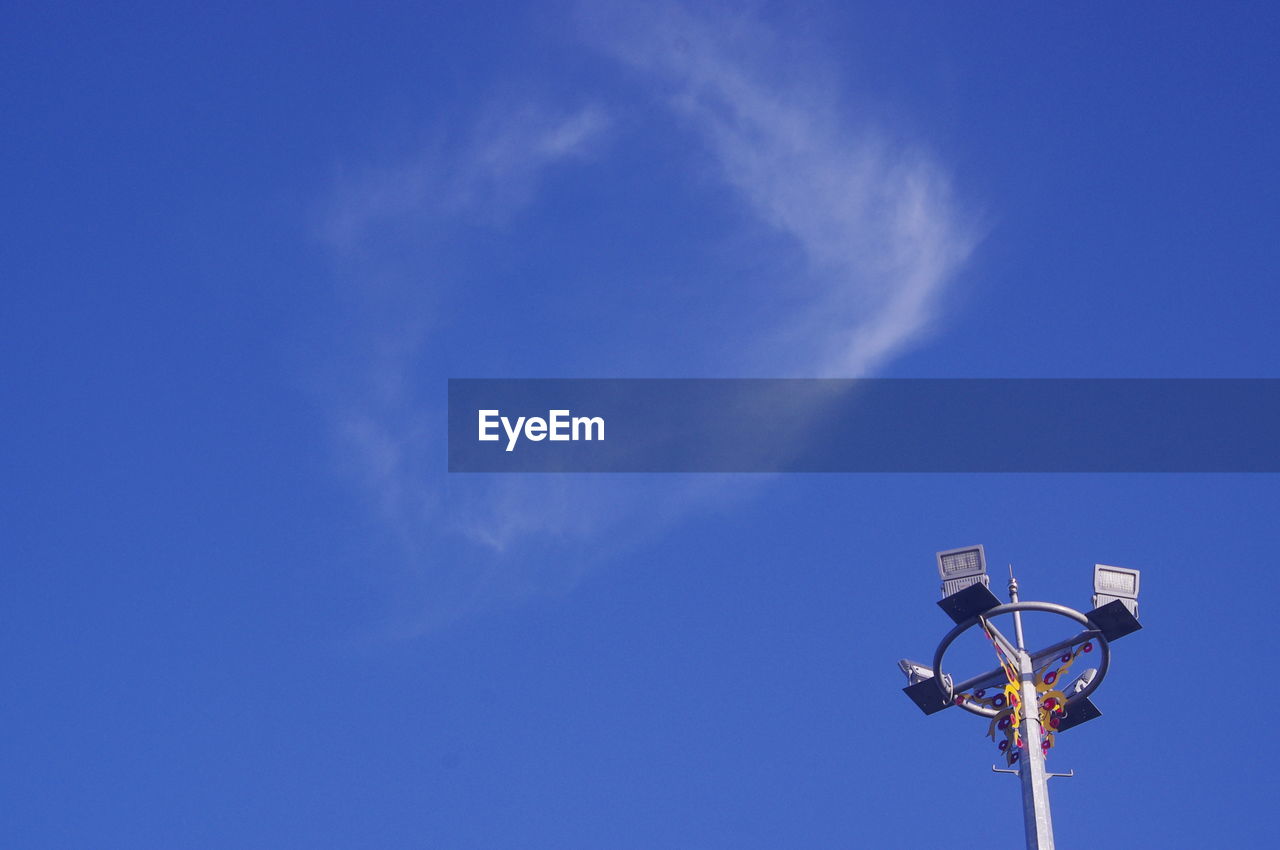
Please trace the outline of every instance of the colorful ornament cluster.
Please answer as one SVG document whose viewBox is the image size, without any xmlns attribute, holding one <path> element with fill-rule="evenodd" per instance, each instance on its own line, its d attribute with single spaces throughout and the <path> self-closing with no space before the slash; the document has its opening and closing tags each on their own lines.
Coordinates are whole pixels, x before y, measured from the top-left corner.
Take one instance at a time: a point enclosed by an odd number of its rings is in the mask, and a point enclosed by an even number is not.
<svg viewBox="0 0 1280 850">
<path fill-rule="evenodd" d="M 1016 667 L 996 642 L 984 621 L 984 631 L 993 645 L 1006 676 L 1006 682 L 1001 691 L 988 695 L 987 689 L 980 689 L 971 694 L 960 694 L 955 697 L 956 703 L 966 702 L 998 710 L 989 727 L 987 736 L 997 743 L 998 748 L 1008 765 L 1014 765 L 1020 758 L 1020 751 L 1025 745 L 1021 727 L 1025 716 L 1022 710 L 1020 681 Z M 1046 754 L 1054 746 L 1055 736 L 1066 710 L 1067 697 L 1058 685 L 1065 680 L 1067 672 L 1079 655 L 1092 652 L 1093 642 L 1085 642 L 1073 651 L 1050 657 L 1037 668 L 1034 676 L 1041 733 L 1040 748 Z"/>
</svg>

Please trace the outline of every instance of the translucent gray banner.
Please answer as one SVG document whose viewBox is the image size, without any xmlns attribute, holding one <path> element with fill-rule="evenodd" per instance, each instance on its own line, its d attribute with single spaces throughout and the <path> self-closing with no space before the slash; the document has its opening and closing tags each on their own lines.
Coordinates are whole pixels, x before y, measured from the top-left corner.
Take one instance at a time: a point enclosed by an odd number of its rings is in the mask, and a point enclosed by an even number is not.
<svg viewBox="0 0 1280 850">
<path fill-rule="evenodd" d="M 448 450 L 450 472 L 1280 472 L 1280 379 L 875 379 L 841 380 L 775 379 L 450 379 L 448 387 Z"/>
</svg>

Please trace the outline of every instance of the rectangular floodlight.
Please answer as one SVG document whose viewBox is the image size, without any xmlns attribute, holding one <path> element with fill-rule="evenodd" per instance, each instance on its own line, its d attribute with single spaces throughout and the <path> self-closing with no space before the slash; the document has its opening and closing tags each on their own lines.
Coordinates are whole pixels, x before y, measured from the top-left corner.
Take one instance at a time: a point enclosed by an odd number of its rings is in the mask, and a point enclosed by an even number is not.
<svg viewBox="0 0 1280 850">
<path fill-rule="evenodd" d="M 986 573 L 985 553 L 982 545 L 977 545 L 939 552 L 936 555 L 940 578 L 945 582 L 949 580 L 964 577 L 982 575 Z"/>
<path fill-rule="evenodd" d="M 1093 587 L 1094 591 L 1093 604 L 1095 608 L 1099 608 L 1113 600 L 1120 599 L 1133 615 L 1137 615 L 1137 600 L 1140 584 L 1140 570 L 1100 564 L 1095 564 Z"/>
<path fill-rule="evenodd" d="M 1138 594 L 1140 571 L 1133 569 L 1096 564 L 1094 576 L 1094 592 L 1112 596 L 1136 599 Z"/>
</svg>

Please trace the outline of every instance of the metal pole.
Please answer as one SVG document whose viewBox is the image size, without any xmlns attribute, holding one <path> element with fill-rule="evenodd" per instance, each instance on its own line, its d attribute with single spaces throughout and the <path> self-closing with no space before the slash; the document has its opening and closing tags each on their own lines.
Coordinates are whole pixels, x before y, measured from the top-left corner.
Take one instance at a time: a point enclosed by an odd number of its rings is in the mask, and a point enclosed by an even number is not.
<svg viewBox="0 0 1280 850">
<path fill-rule="evenodd" d="M 1024 650 L 1025 648 L 1021 615 L 1021 611 L 1016 611 L 1014 614 L 1016 645 L 1019 650 Z M 1013 573 L 1013 569 L 1012 564 L 1009 565 L 1010 577 L 1008 588 L 1009 596 L 1011 602 L 1015 603 L 1019 601 L 1018 592 L 1019 588 Z"/>
<path fill-rule="evenodd" d="M 1026 845 L 1029 850 L 1054 850 L 1054 842 L 1048 794 L 1044 754 L 1041 748 L 1041 726 L 1039 720 L 1039 706 L 1032 659 L 1025 647 L 1020 612 L 1014 612 L 1021 699 L 1023 750 L 1018 772 L 1021 783 Z M 1018 602 L 1018 586 L 1010 565 L 1009 593 L 1011 602 Z"/>
<path fill-rule="evenodd" d="M 1038 703 L 1033 668 L 1028 654 L 1020 648 L 1019 661 L 1021 680 L 1021 695 L 1023 710 L 1024 749 L 1019 772 L 1022 788 L 1026 845 L 1029 850 L 1054 850 L 1054 841 L 1048 793 L 1044 754 L 1040 747 L 1041 729 L 1038 714 Z"/>
</svg>

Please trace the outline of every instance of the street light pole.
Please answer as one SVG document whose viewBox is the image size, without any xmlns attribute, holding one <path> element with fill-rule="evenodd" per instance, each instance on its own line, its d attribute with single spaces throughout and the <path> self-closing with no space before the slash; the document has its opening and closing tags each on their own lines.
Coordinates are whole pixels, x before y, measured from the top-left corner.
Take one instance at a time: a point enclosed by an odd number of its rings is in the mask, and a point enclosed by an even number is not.
<svg viewBox="0 0 1280 850">
<path fill-rule="evenodd" d="M 1003 605 L 989 588 L 983 547 L 976 546 L 936 553 L 944 596 L 937 604 L 956 624 L 937 646 L 931 666 L 903 658 L 898 664 L 909 680 L 904 692 L 927 715 L 955 706 L 991 721 L 993 734 L 997 723 L 1010 734 L 999 746 L 1016 770 L 992 769 L 998 772 L 1019 774 L 1027 850 L 1052 850 L 1055 846 L 1047 785 L 1050 776 L 1069 776 L 1047 773 L 1044 747 L 1052 744 L 1052 737 L 1102 715 L 1090 698 L 1103 680 L 1110 665 L 1110 643 L 1142 628 L 1137 619 L 1138 570 L 1096 564 L 1094 578 L 1094 608 L 1086 613 L 1056 603 L 1020 600 L 1018 584 L 1010 567 L 1009 603 Z M 943 668 L 946 651 L 961 634 L 981 625 L 1008 663 L 963 681 L 954 680 Z M 1023 611 L 1043 612 L 1071 620 L 1084 629 L 1075 635 L 1032 651 L 1027 648 L 1021 615 Z M 1097 650 L 1097 668 L 1082 671 L 1071 687 L 1063 680 L 1076 656 Z M 1014 618 L 1014 642 L 1002 635 L 992 620 L 1007 613 Z M 984 696 L 985 690 L 1012 685 L 1016 674 L 1017 706 L 1004 702 L 1012 688 L 994 696 Z M 1047 737 L 1041 723 L 1040 687 L 1046 688 L 1045 700 L 1051 727 Z M 1008 728 L 1011 716 L 1018 725 L 1022 745 L 1013 750 L 1013 730 Z"/>
<path fill-rule="evenodd" d="M 1021 783 L 1026 843 L 1028 850 L 1054 850 L 1054 841 L 1044 753 L 1040 746 L 1041 736 L 1038 694 L 1036 687 L 1034 666 L 1024 640 L 1021 611 L 1014 611 L 1018 671 L 1020 678 L 1020 695 L 1023 713 L 1025 752 L 1018 774 Z M 1011 568 L 1008 590 L 1011 603 L 1019 603 L 1018 585 Z"/>
</svg>

